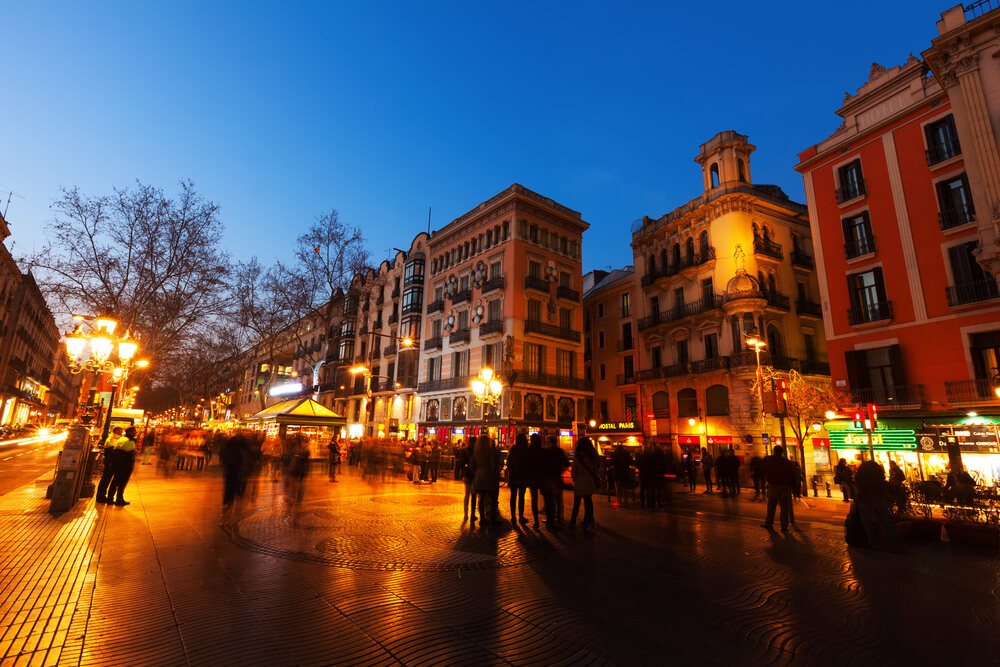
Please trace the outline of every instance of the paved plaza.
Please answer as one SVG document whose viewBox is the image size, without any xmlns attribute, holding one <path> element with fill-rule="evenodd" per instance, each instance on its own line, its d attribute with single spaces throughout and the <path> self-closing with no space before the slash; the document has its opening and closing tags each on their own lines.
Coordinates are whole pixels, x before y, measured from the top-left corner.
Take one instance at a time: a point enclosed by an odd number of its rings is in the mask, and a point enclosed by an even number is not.
<svg viewBox="0 0 1000 667">
<path fill-rule="evenodd" d="M 0 665 L 321 665 L 325 664 L 710 665 L 992 665 L 1000 658 L 1000 556 L 941 543 L 908 542 L 905 554 L 845 548 L 842 538 L 843 502 L 821 498 L 797 506 L 798 528 L 786 535 L 761 529 L 763 506 L 745 494 L 738 500 L 675 492 L 668 509 L 654 512 L 618 508 L 595 496 L 598 529 L 592 533 L 470 526 L 462 520 L 462 486 L 451 479 L 417 487 L 400 479 L 370 483 L 351 470 L 332 485 L 320 471 L 309 477 L 304 503 L 290 512 L 280 504 L 280 483 L 262 479 L 256 499 L 223 517 L 219 469 L 162 476 L 146 465 L 129 486 L 130 507 L 96 506 L 91 498 L 60 517 L 49 514 L 42 484 L 22 487 L 0 497 Z"/>
</svg>

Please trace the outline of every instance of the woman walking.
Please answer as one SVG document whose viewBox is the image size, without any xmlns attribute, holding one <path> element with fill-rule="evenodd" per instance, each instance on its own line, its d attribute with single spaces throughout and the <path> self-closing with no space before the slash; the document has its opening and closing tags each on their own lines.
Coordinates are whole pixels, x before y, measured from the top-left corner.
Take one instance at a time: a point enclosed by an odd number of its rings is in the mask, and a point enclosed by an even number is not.
<svg viewBox="0 0 1000 667">
<path fill-rule="evenodd" d="M 574 502 L 569 525 L 571 529 L 575 527 L 581 500 L 584 506 L 583 528 L 586 530 L 594 526 L 594 516 L 592 495 L 598 489 L 598 455 L 590 439 L 585 437 L 578 439 L 571 471 L 574 484 Z"/>
<path fill-rule="evenodd" d="M 524 513 L 525 497 L 528 473 L 527 459 L 529 455 L 528 439 L 524 433 L 520 433 L 516 436 L 514 444 L 509 451 L 507 458 L 507 482 L 510 492 L 510 509 L 511 521 L 514 525 L 527 523 Z"/>
</svg>

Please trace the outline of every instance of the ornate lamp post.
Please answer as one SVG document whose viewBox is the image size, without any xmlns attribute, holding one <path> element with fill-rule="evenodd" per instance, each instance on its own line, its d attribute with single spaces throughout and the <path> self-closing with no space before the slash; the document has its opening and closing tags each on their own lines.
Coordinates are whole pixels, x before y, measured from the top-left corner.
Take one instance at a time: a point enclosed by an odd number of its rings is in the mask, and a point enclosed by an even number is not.
<svg viewBox="0 0 1000 667">
<path fill-rule="evenodd" d="M 763 347 L 766 347 L 766 343 L 758 334 L 756 329 L 748 333 L 743 331 L 743 334 L 746 344 L 754 348 L 756 356 L 756 370 L 759 398 L 761 410 L 761 421 L 762 431 L 764 428 L 764 421 L 765 417 L 763 395 L 763 378 L 760 360 L 760 352 Z"/>
<path fill-rule="evenodd" d="M 499 404 L 502 395 L 503 385 L 501 381 L 494 376 L 494 371 L 488 367 L 483 367 L 478 375 L 472 380 L 471 385 L 476 402 L 482 406 L 484 429 L 487 425 L 488 415 L 489 408 L 496 408 Z"/>
</svg>

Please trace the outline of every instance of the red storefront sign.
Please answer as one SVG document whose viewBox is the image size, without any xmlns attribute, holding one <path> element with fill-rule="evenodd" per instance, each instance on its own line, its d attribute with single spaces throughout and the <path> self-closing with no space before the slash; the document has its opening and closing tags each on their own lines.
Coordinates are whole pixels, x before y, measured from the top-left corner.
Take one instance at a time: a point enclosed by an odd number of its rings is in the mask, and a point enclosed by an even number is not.
<svg viewBox="0 0 1000 667">
<path fill-rule="evenodd" d="M 707 439 L 709 445 L 733 445 L 733 440 L 731 436 L 708 436 Z"/>
<path fill-rule="evenodd" d="M 682 435 L 678 437 L 678 443 L 684 445 L 698 445 L 701 443 L 700 436 L 686 436 Z"/>
</svg>

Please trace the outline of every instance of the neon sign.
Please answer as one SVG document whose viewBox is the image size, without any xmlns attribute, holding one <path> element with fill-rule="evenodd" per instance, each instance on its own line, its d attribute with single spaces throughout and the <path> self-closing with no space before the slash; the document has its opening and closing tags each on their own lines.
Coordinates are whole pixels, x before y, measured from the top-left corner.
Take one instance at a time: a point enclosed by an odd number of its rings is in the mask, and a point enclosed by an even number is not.
<svg viewBox="0 0 1000 667">
<path fill-rule="evenodd" d="M 896 429 L 892 430 L 876 431 L 871 434 L 871 444 L 875 449 L 884 450 L 916 450 L 917 446 L 915 431 L 911 429 Z M 869 435 L 863 431 L 852 430 L 830 431 L 830 446 L 834 448 L 856 448 L 869 446 Z"/>
<path fill-rule="evenodd" d="M 609 422 L 607 423 L 603 423 L 598 426 L 598 430 L 635 430 L 635 422 Z"/>
</svg>

